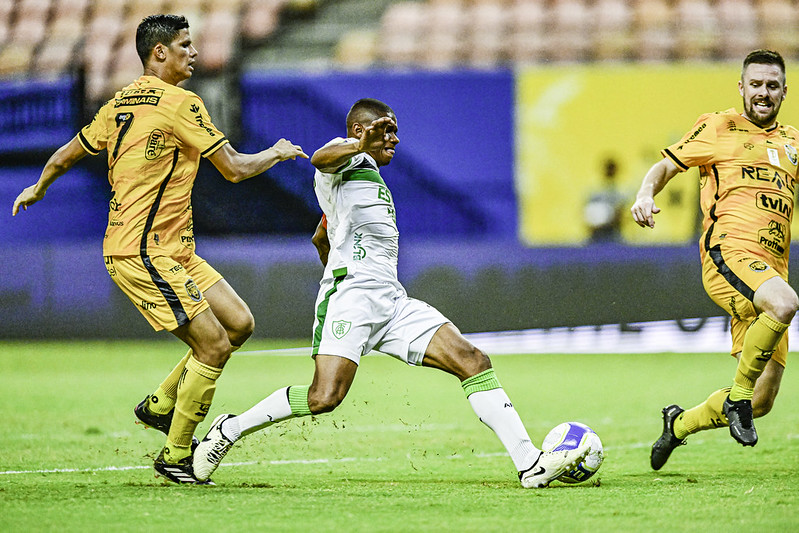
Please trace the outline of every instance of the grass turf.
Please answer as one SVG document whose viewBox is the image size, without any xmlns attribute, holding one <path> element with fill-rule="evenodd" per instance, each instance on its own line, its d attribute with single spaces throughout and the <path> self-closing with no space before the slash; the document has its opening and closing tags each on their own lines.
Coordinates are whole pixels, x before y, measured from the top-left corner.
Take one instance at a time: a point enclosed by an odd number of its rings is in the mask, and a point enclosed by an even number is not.
<svg viewBox="0 0 799 533">
<path fill-rule="evenodd" d="M 556 424 L 569 420 L 583 421 L 595 429 L 605 444 L 606 462 L 590 482 L 573 486 L 556 483 L 544 490 L 521 490 L 511 462 L 493 433 L 478 421 L 454 378 L 430 369 L 409 368 L 385 356 L 367 356 L 345 403 L 332 414 L 284 422 L 240 441 L 214 476 L 217 487 L 168 486 L 153 477 L 151 463 L 164 441 L 163 434 L 134 425 L 132 407 L 154 388 L 183 353 L 182 345 L 174 342 L 0 342 L 0 403 L 5 430 L 0 435 L 0 509 L 6 531 L 164 530 L 223 531 L 643 531 L 648 530 L 689 531 L 740 528 L 775 531 L 794 530 L 799 526 L 799 439 L 799 398 L 789 364 L 777 404 L 771 414 L 757 422 L 760 444 L 746 450 L 731 440 L 726 428 L 694 435 L 659 473 L 648 467 L 649 446 L 661 431 L 660 408 L 672 402 L 691 407 L 731 379 L 735 364 L 729 356 L 668 354 L 622 355 L 530 355 L 493 357 L 495 369 L 536 444 Z M 201 437 L 213 417 L 222 412 L 240 412 L 281 386 L 308 383 L 314 367 L 310 358 L 235 355 L 220 379 L 211 413 L 197 432 Z M 287 342 L 252 341 L 244 349 L 253 350 L 290 346 Z"/>
</svg>

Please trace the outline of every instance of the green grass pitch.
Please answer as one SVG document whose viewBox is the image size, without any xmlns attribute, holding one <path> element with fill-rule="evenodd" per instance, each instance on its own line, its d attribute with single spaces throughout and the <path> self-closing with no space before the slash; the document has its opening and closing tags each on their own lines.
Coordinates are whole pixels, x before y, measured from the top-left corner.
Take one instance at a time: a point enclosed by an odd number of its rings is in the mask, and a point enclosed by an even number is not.
<svg viewBox="0 0 799 533">
<path fill-rule="evenodd" d="M 791 364 L 786 371 L 779 399 L 771 414 L 757 423 L 761 443 L 746 450 L 732 440 L 726 428 L 700 433 L 676 451 L 662 471 L 653 473 L 648 464 L 649 447 L 661 430 L 660 408 L 672 402 L 691 407 L 732 379 L 734 360 L 722 354 L 560 355 L 499 355 L 492 357 L 497 373 L 537 445 L 557 423 L 572 420 L 586 422 L 598 432 L 605 446 L 606 460 L 592 482 L 572 486 L 555 483 L 546 490 L 522 490 L 510 461 L 494 434 L 477 420 L 455 379 L 435 370 L 409 367 L 382 355 L 365 357 L 349 397 L 337 411 L 323 416 L 288 421 L 239 441 L 214 476 L 217 487 L 166 486 L 152 475 L 152 459 L 163 444 L 163 435 L 133 423 L 132 407 L 158 384 L 184 351 L 180 342 L 163 340 L 150 342 L 0 342 L 0 406 L 4 428 L 0 435 L 0 508 L 4 531 L 388 531 L 718 531 L 723 530 L 786 531 L 799 529 L 799 393 Z M 220 379 L 210 415 L 197 431 L 200 438 L 217 413 L 242 411 L 281 386 L 309 383 L 314 366 L 308 357 L 235 355 Z M 252 341 L 245 351 L 303 345 L 299 343 Z"/>
</svg>

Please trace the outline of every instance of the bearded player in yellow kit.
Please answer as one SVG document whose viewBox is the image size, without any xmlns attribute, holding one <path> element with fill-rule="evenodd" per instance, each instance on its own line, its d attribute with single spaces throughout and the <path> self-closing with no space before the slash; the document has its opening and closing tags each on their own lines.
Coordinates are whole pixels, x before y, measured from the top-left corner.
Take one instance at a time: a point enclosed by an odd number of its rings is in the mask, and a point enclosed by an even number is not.
<svg viewBox="0 0 799 533">
<path fill-rule="evenodd" d="M 192 447 L 196 425 L 205 418 L 212 400 L 216 381 L 230 355 L 251 335 L 255 323 L 249 308 L 217 271 L 195 254 L 192 217 L 191 194 L 201 157 L 207 157 L 228 181 L 237 182 L 262 173 L 280 161 L 307 156 L 301 148 L 284 139 L 257 154 L 242 154 L 233 149 L 225 136 L 213 124 L 200 97 L 176 85 L 191 77 L 198 52 L 192 44 L 187 19 L 174 15 L 155 15 L 145 18 L 137 28 L 136 47 L 144 68 L 142 76 L 120 91 L 98 111 L 93 120 L 48 160 L 37 183 L 23 190 L 13 204 L 13 215 L 42 199 L 48 187 L 85 155 L 107 151 L 112 196 L 103 248 L 106 266 L 111 277 L 156 330 L 168 330 L 191 348 L 156 390 L 133 409 L 138 421 L 167 433 L 166 444 L 154 463 L 155 473 L 175 483 L 198 483 L 192 468 Z"/>
<path fill-rule="evenodd" d="M 728 425 L 732 437 L 744 446 L 754 446 L 758 439 L 753 420 L 770 412 L 777 394 L 786 362 L 788 346 L 787 329 L 799 306 L 799 298 L 788 282 L 788 260 L 791 224 L 799 154 L 799 131 L 776 120 L 787 91 L 784 60 L 777 52 L 756 49 L 745 58 L 738 87 L 743 100 L 743 114 L 730 110 L 700 116 L 694 127 L 677 143 L 661 151 L 664 158 L 650 169 L 644 179 L 630 212 L 640 227 L 655 227 L 654 215 L 658 213 L 654 198 L 674 175 L 696 166 L 700 173 L 700 199 L 704 222 L 700 244 L 704 285 L 709 297 L 731 315 L 732 354 L 739 359 L 732 386 L 715 391 L 702 404 L 687 410 L 672 404 L 663 409 L 664 432 L 651 449 L 651 467 L 657 471 L 665 464 L 674 449 L 685 442 L 687 436 L 702 430 Z"/>
</svg>

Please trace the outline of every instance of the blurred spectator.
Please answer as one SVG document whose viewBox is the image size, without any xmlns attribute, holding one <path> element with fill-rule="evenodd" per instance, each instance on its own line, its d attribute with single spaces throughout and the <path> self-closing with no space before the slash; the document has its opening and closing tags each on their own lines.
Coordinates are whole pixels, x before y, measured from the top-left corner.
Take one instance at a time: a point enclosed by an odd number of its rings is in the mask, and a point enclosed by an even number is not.
<svg viewBox="0 0 799 533">
<path fill-rule="evenodd" d="M 590 242 L 608 242 L 619 241 L 621 237 L 620 227 L 623 214 L 626 208 L 627 196 L 619 189 L 617 184 L 618 164 L 614 157 L 608 157 L 603 163 L 602 187 L 590 195 L 583 211 L 584 220 L 590 230 Z"/>
</svg>

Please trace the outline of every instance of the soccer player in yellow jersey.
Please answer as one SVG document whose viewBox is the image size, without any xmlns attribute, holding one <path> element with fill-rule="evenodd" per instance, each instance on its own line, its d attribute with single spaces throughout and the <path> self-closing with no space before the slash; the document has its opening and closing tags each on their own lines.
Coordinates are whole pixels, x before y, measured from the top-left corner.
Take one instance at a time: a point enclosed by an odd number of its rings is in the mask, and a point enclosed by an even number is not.
<svg viewBox="0 0 799 533">
<path fill-rule="evenodd" d="M 210 160 L 226 179 L 235 183 L 260 174 L 279 162 L 297 157 L 308 158 L 301 148 L 282 138 L 271 147 L 256 154 L 242 154 L 233 149 L 224 135 L 214 126 L 200 97 L 177 84 L 191 77 L 198 52 L 193 45 L 186 18 L 175 15 L 155 15 L 144 18 L 137 29 L 136 47 L 143 64 L 143 75 L 118 93 L 98 111 L 93 120 L 48 160 L 37 183 L 23 190 L 13 204 L 13 215 L 42 199 L 48 187 L 85 155 L 107 151 L 112 196 L 103 248 L 108 274 L 156 330 L 168 330 L 188 345 L 190 350 L 155 391 L 133 409 L 138 420 L 167 434 L 167 443 L 155 461 L 156 473 L 176 483 L 197 483 L 192 468 L 192 445 L 196 425 L 206 417 L 215 389 L 215 383 L 231 353 L 251 335 L 255 324 L 249 308 L 220 274 L 194 253 L 191 193 L 201 156 Z"/>
<path fill-rule="evenodd" d="M 732 353 L 738 360 L 732 386 L 712 393 L 705 402 L 687 411 L 674 404 L 663 409 L 664 431 L 651 449 L 651 467 L 657 471 L 665 464 L 674 448 L 685 443 L 686 436 L 702 430 L 728 425 L 732 437 L 744 446 L 754 446 L 758 441 L 753 419 L 769 413 L 777 396 L 787 357 L 787 329 L 799 306 L 799 298 L 788 282 L 788 262 L 790 231 L 799 157 L 799 130 L 776 121 L 787 90 L 784 60 L 777 52 L 756 49 L 745 58 L 738 87 L 743 100 L 743 113 L 730 110 L 702 115 L 692 129 L 678 142 L 662 151 L 664 158 L 653 166 L 646 175 L 631 210 L 633 218 L 641 227 L 655 227 L 654 215 L 660 211 L 653 199 L 675 175 L 692 167 L 699 167 L 701 208 L 704 217 L 703 232 L 700 242 L 704 286 L 709 297 L 731 315 Z"/>
</svg>

